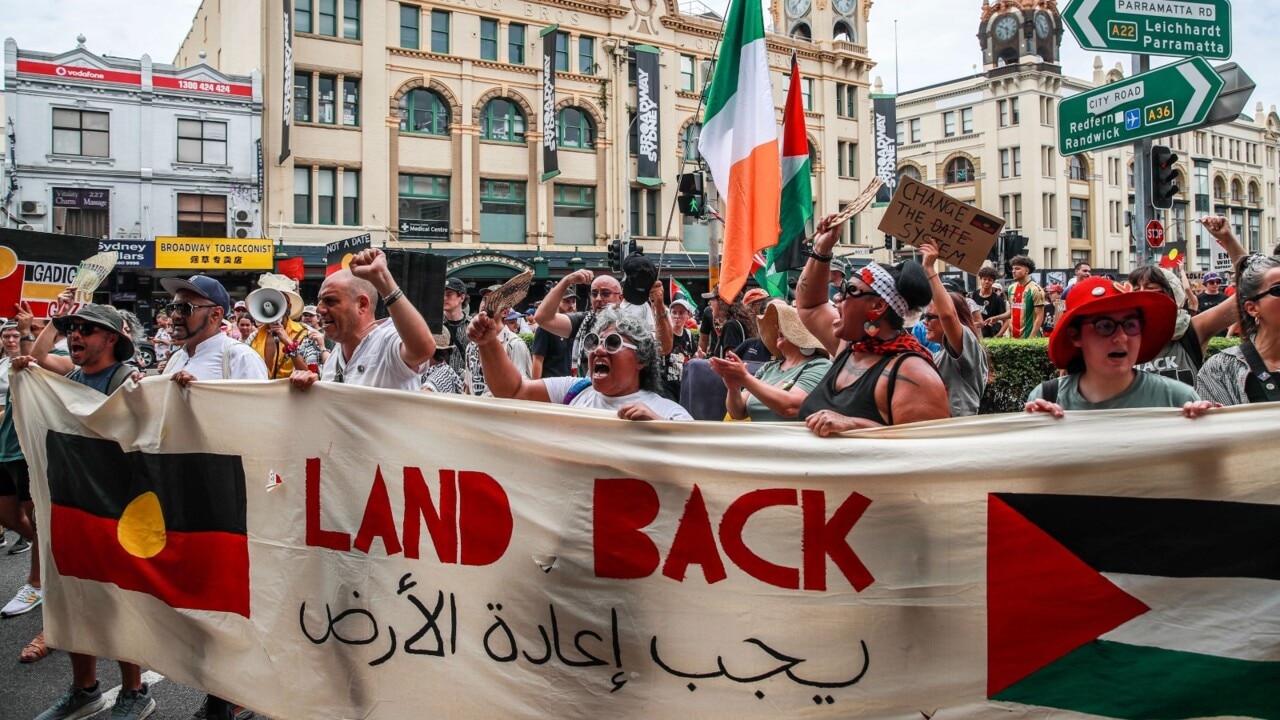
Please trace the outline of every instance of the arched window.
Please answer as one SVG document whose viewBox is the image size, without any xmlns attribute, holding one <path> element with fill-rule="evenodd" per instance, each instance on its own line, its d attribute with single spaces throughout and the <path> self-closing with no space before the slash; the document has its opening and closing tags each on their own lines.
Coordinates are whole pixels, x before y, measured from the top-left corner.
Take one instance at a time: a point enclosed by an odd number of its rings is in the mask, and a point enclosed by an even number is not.
<svg viewBox="0 0 1280 720">
<path fill-rule="evenodd" d="M 1238 179 L 1234 179 L 1231 184 L 1231 201 L 1234 203 L 1239 203 L 1243 198 L 1243 183 Z"/>
<path fill-rule="evenodd" d="M 434 91 L 426 89 L 414 89 L 405 94 L 399 101 L 400 130 L 406 132 L 436 135 L 449 135 L 450 113 L 449 108 L 440 95 Z"/>
<path fill-rule="evenodd" d="M 912 165 L 904 165 L 899 169 L 898 176 L 900 182 L 902 178 L 907 177 L 917 181 L 923 181 L 919 169 Z"/>
<path fill-rule="evenodd" d="M 560 111 L 558 116 L 559 144 L 565 148 L 594 149 L 596 138 L 596 128 L 592 119 L 585 111 L 577 107 L 566 107 Z"/>
<path fill-rule="evenodd" d="M 525 118 L 520 108 L 513 101 L 503 98 L 495 98 L 486 103 L 480 118 L 481 138 L 486 139 L 517 143 L 525 143 Z"/>
<path fill-rule="evenodd" d="M 835 23 L 833 30 L 833 40 L 857 43 L 857 38 L 856 32 L 850 24 L 844 21 L 839 21 Z"/>
<path fill-rule="evenodd" d="M 947 165 L 945 182 L 949 184 L 973 182 L 975 178 L 974 168 L 970 160 L 966 158 L 960 157 L 954 159 Z"/>
<path fill-rule="evenodd" d="M 1068 178 L 1072 180 L 1086 181 L 1088 178 L 1088 169 L 1087 164 L 1083 157 L 1079 155 L 1073 155 L 1068 162 Z"/>
<path fill-rule="evenodd" d="M 812 33 L 810 27 L 804 23 L 797 23 L 792 29 L 790 37 L 808 42 L 812 42 Z"/>
<path fill-rule="evenodd" d="M 1248 202 L 1253 203 L 1257 203 L 1261 202 L 1260 187 L 1258 183 L 1251 180 L 1248 186 Z"/>
<path fill-rule="evenodd" d="M 1221 175 L 1214 178 L 1214 195 L 1215 199 L 1222 200 L 1226 200 L 1226 181 Z"/>
<path fill-rule="evenodd" d="M 682 155 L 683 159 L 691 161 L 697 161 L 701 158 L 698 148 L 698 144 L 702 127 L 701 123 L 691 122 L 684 128 L 682 140 L 683 146 L 683 151 Z"/>
</svg>

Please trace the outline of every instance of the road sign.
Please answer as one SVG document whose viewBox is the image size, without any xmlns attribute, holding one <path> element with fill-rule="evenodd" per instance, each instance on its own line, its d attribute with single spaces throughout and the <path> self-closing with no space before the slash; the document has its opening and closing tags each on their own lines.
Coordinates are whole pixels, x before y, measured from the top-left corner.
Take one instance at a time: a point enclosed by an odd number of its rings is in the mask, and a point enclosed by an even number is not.
<svg viewBox="0 0 1280 720">
<path fill-rule="evenodd" d="M 1087 49 L 1138 54 L 1226 59 L 1232 55 L 1231 30 L 1231 6 L 1229 0 L 1071 0 L 1062 12 L 1066 25 L 1082 46 Z"/>
<path fill-rule="evenodd" d="M 449 235 L 449 222 L 442 220 L 402 219 L 399 223 L 399 237 L 404 238 L 419 238 L 447 240 Z"/>
<path fill-rule="evenodd" d="M 1191 58 L 1063 99 L 1058 108 L 1059 153 L 1066 156 L 1132 142 L 1147 137 L 1173 134 L 1202 123 L 1225 84 L 1206 60 Z"/>
<path fill-rule="evenodd" d="M 1201 126 L 1209 126 L 1234 121 L 1242 112 L 1256 85 L 1237 63 L 1227 63 L 1214 68 L 1224 82 L 1224 87 L 1213 104 L 1208 115 Z"/>
<path fill-rule="evenodd" d="M 1158 220 L 1152 219 L 1147 223 L 1146 230 L 1146 239 L 1149 246 L 1153 248 L 1158 248 L 1163 246 L 1165 242 L 1165 230 L 1163 224 Z"/>
</svg>

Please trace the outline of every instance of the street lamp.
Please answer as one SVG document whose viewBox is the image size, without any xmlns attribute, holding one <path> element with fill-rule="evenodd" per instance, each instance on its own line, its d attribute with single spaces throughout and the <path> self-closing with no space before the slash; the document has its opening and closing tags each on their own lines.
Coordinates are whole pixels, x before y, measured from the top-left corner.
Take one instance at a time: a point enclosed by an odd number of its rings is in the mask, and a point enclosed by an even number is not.
<svg viewBox="0 0 1280 720">
<path fill-rule="evenodd" d="M 566 262 L 569 268 L 571 273 L 581 269 L 586 265 L 585 261 L 579 254 L 579 248 L 575 245 L 574 255 Z"/>
</svg>

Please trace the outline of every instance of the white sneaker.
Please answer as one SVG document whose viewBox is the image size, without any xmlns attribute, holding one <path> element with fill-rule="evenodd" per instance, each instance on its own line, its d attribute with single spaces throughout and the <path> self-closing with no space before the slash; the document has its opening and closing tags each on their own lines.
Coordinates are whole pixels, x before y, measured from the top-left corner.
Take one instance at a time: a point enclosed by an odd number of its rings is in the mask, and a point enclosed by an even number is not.
<svg viewBox="0 0 1280 720">
<path fill-rule="evenodd" d="M 25 584 L 14 597 L 0 612 L 0 617 L 12 617 L 27 613 L 41 604 L 43 597 L 42 589 L 36 588 L 29 584 Z"/>
</svg>

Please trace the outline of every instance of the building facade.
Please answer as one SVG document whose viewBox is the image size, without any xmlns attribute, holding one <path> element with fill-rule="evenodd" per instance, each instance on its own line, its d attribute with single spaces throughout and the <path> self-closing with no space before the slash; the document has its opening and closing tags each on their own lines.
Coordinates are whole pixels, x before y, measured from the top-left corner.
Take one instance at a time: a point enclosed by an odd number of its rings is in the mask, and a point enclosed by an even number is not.
<svg viewBox="0 0 1280 720">
<path fill-rule="evenodd" d="M 100 238 L 103 247 L 122 252 L 105 299 L 138 311 L 145 317 L 163 295 L 154 277 L 206 271 L 224 273 L 232 288 L 249 286 L 251 270 L 270 269 L 274 253 L 265 237 L 259 152 L 262 88 L 258 73 L 230 77 L 201 63 L 185 68 L 153 63 L 146 54 L 139 60 L 99 56 L 87 50 L 82 37 L 77 48 L 58 54 L 21 50 L 13 39 L 5 40 L 5 115 L 11 142 L 4 222 L 9 227 Z"/>
<path fill-rule="evenodd" d="M 1080 261 L 1125 274 L 1134 264 L 1133 241 L 1144 243 L 1144 228 L 1130 227 L 1127 219 L 1133 208 L 1133 151 L 1128 145 L 1063 157 L 1058 153 L 1057 109 L 1061 99 L 1125 77 L 1120 67 L 1105 72 L 1098 58 L 1091 79 L 1064 77 L 1058 60 L 1065 29 L 1054 0 L 1005 0 L 981 5 L 977 38 L 984 70 L 970 76 L 902 93 L 897 98 L 898 170 L 1005 218 L 1007 227 L 1029 238 L 1028 255 L 1042 268 L 1069 268 Z M 1156 211 L 1166 228 L 1165 254 L 1173 248 L 1188 256 L 1189 272 L 1210 270 L 1213 260 L 1212 239 L 1198 227 L 1197 218 L 1210 212 L 1226 215 L 1246 248 L 1269 250 L 1277 241 L 1277 153 L 1280 149 L 1280 119 L 1274 108 L 1264 114 L 1260 102 L 1253 117 L 1243 115 L 1233 122 L 1154 139 L 1154 143 L 1171 147 L 1178 155 L 1179 192 L 1171 210 Z"/>
<path fill-rule="evenodd" d="M 268 232 L 307 260 L 309 274 L 320 271 L 324 244 L 368 232 L 379 246 L 427 249 L 450 256 L 450 272 L 485 282 L 507 278 L 525 265 L 552 277 L 582 265 L 599 270 L 609 241 L 632 237 L 669 270 L 685 278 L 703 278 L 717 228 L 713 221 L 687 221 L 675 212 L 677 174 L 698 169 L 697 140 L 705 80 L 723 20 L 705 9 L 680 9 L 673 1 L 463 0 L 440 2 L 369 0 L 249 0 L 233 3 L 205 0 L 175 61 L 180 67 L 196 61 L 199 52 L 227 73 L 263 67 Z M 868 173 L 867 77 L 872 64 L 863 45 L 870 1 L 779 0 L 772 9 L 771 23 L 787 33 L 768 35 L 776 111 L 780 119 L 792 51 L 800 58 L 814 168 L 814 196 L 818 212 L 831 211 L 857 196 Z M 635 55 L 656 49 L 659 66 L 656 181 L 639 177 Z M 557 134 L 560 175 L 544 181 L 539 144 L 548 132 Z M 553 119 L 542 119 L 544 42 L 556 72 Z"/>
</svg>

